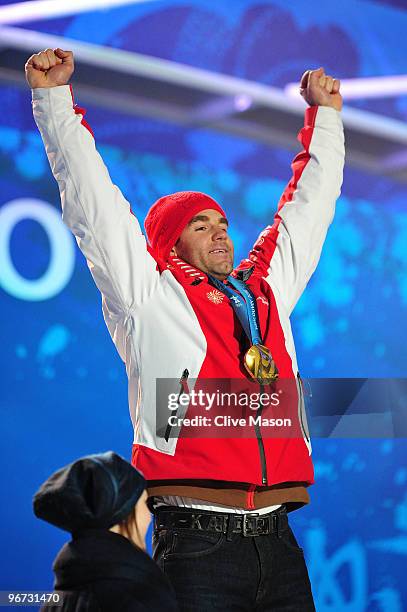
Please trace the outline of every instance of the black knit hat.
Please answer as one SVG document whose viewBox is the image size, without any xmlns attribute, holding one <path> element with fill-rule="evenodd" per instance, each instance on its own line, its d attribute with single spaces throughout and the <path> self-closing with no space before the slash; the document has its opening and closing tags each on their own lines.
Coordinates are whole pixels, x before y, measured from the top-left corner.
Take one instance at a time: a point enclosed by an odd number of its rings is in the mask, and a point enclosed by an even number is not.
<svg viewBox="0 0 407 612">
<path fill-rule="evenodd" d="M 129 515 L 146 486 L 146 482 L 142 474 L 121 457 L 111 451 L 105 453 L 86 456 L 60 469 L 49 477 L 41 486 L 34 496 L 33 500 L 34 512 L 36 516 L 63 529 L 72 533 L 91 528 L 107 529 L 120 522 Z"/>
</svg>

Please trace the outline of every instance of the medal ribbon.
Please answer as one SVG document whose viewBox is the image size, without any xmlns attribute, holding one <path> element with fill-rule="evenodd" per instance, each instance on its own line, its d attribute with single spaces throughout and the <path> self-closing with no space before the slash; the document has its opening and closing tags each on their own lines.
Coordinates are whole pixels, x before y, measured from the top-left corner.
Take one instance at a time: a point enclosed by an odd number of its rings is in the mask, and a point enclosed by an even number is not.
<svg viewBox="0 0 407 612">
<path fill-rule="evenodd" d="M 207 275 L 211 284 L 228 297 L 236 315 L 238 318 L 248 338 L 252 345 L 262 344 L 256 302 L 253 294 L 244 282 L 236 279 L 231 276 L 227 278 L 228 282 L 240 291 L 241 295 L 230 287 L 211 275 Z"/>
<path fill-rule="evenodd" d="M 231 305 L 242 326 L 245 333 L 251 343 L 251 347 L 246 352 L 244 358 L 244 364 L 246 369 L 252 377 L 258 380 L 262 385 L 271 383 L 278 378 L 278 370 L 272 356 L 270 349 L 262 344 L 260 328 L 257 307 L 254 295 L 245 283 L 231 276 L 226 279 L 234 288 L 239 290 L 240 294 L 229 286 L 212 276 L 208 275 L 209 282 L 228 297 Z"/>
</svg>

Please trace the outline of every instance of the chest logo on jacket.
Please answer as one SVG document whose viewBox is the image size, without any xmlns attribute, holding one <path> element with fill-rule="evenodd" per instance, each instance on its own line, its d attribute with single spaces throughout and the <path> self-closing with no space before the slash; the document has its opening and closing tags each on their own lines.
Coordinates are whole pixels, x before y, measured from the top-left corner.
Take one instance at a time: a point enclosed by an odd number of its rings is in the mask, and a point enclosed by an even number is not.
<svg viewBox="0 0 407 612">
<path fill-rule="evenodd" d="M 215 304 L 219 304 L 222 303 L 224 297 L 225 297 L 223 293 L 216 289 L 213 290 L 207 293 L 207 298 Z"/>
<path fill-rule="evenodd" d="M 257 300 L 262 302 L 264 305 L 269 306 L 269 302 L 268 301 L 265 297 L 261 296 L 257 297 Z"/>
</svg>

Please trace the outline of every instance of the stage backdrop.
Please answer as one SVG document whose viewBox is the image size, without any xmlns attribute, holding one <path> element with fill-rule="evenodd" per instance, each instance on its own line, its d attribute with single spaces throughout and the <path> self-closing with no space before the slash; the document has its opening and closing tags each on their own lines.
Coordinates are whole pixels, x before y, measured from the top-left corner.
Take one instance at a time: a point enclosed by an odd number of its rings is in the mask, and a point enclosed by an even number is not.
<svg viewBox="0 0 407 612">
<path fill-rule="evenodd" d="M 0 89 L 0 287 L 2 339 L 1 448 L 1 505 L 2 555 L 0 589 L 49 589 L 52 584 L 51 561 L 68 535 L 34 518 L 30 501 L 35 490 L 52 471 L 84 454 L 112 449 L 130 458 L 132 431 L 128 413 L 125 369 L 104 327 L 100 298 L 81 253 L 60 219 L 59 195 L 31 114 L 29 91 L 3 84 Z M 302 2 L 188 2 L 160 2 L 28 24 L 24 27 L 153 55 L 277 86 L 298 79 L 306 68 L 322 67 L 341 78 L 406 73 L 407 41 L 407 13 L 390 4 L 344 0 L 340 3 Z M 292 317 L 300 368 L 304 377 L 406 377 L 407 371 L 405 312 L 407 301 L 407 225 L 405 186 L 379 175 L 366 174 L 347 168 L 341 196 L 318 269 Z M 407 478 L 405 440 L 315 440 L 313 446 L 316 476 L 311 505 L 291 515 L 293 527 L 304 547 L 318 612 L 357 612 L 367 610 L 401 612 L 406 606 L 405 566 L 407 550 Z M 208 130 L 190 129 L 88 107 L 87 117 L 114 182 L 121 188 L 141 222 L 152 201 L 166 193 L 183 189 L 203 190 L 221 202 L 228 212 L 238 259 L 246 255 L 261 228 L 271 221 L 280 195 L 290 175 L 291 153 Z M 358 106 L 406 120 L 407 97 L 365 102 Z"/>
</svg>

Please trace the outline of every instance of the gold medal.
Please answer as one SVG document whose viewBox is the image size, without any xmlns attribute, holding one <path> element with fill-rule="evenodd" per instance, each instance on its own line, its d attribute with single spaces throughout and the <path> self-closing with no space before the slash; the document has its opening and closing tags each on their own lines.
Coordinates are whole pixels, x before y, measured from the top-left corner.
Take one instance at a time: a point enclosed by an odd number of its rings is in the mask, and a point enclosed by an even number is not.
<svg viewBox="0 0 407 612">
<path fill-rule="evenodd" d="M 247 371 L 253 378 L 257 379 L 259 383 L 264 385 L 269 384 L 278 379 L 278 369 L 272 357 L 270 349 L 265 346 L 260 344 L 250 346 L 244 357 L 244 364 Z"/>
</svg>

